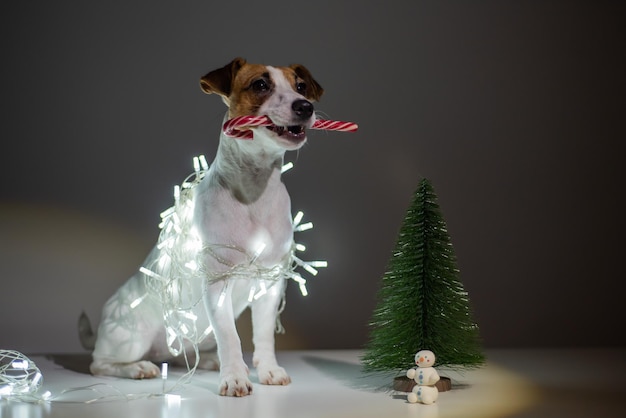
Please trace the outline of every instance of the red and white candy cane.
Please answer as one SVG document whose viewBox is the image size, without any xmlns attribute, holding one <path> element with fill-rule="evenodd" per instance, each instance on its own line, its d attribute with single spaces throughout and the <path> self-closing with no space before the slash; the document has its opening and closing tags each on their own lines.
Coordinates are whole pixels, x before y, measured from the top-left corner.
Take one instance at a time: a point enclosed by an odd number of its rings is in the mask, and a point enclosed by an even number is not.
<svg viewBox="0 0 626 418">
<path fill-rule="evenodd" d="M 223 132 L 230 137 L 242 139 L 253 139 L 253 132 L 248 129 L 236 129 L 239 128 L 248 128 L 262 126 L 269 126 L 273 125 L 272 121 L 266 116 L 258 116 L 244 115 L 227 120 L 223 126 Z"/>
<path fill-rule="evenodd" d="M 312 129 L 323 130 L 328 130 L 344 132 L 354 132 L 358 130 L 358 125 L 352 122 L 334 121 L 330 120 L 318 119 L 313 123 Z"/>
<path fill-rule="evenodd" d="M 261 126 L 272 126 L 273 122 L 266 116 L 257 116 L 245 115 L 230 119 L 223 124 L 223 131 L 227 136 L 240 139 L 253 139 L 253 133 L 249 128 Z M 321 119 L 317 119 L 314 123 L 311 129 L 324 130 L 331 130 L 345 132 L 355 132 L 358 128 L 357 124 L 350 122 L 334 121 Z"/>
</svg>

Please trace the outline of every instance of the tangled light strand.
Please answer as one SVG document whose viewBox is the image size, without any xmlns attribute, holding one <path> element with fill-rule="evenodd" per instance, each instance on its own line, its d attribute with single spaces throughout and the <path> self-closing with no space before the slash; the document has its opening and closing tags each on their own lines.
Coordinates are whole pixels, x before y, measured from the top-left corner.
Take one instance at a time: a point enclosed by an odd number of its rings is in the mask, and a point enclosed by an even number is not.
<svg viewBox="0 0 626 418">
<path fill-rule="evenodd" d="M 256 282 L 251 288 L 248 298 L 249 302 L 264 296 L 278 281 L 290 279 L 298 283 L 302 295 L 307 296 L 306 281 L 296 269 L 301 268 L 315 276 L 318 268 L 327 266 L 326 261 L 303 261 L 294 254 L 305 249 L 302 245 L 293 242 L 290 250 L 276 266 L 266 267 L 258 263 L 257 259 L 264 249 L 263 243 L 251 254 L 241 247 L 233 245 L 204 243 L 193 223 L 195 188 L 205 176 L 209 167 L 203 155 L 193 158 L 194 172 L 187 177 L 180 186 L 174 187 L 174 205 L 161 213 L 160 234 L 154 252 L 139 270 L 143 275 L 146 293 L 131 301 L 130 306 L 134 310 L 147 297 L 157 298 L 161 306 L 165 323 L 167 346 L 173 356 L 183 355 L 187 366 L 187 372 L 169 391 L 191 377 L 197 368 L 199 359 L 198 345 L 213 332 L 212 327 L 198 328 L 198 318 L 194 310 L 203 300 L 191 291 L 194 286 L 202 285 L 202 294 L 208 285 L 220 281 L 226 282 L 218 301 L 218 308 L 223 303 L 230 281 L 238 279 L 252 279 Z M 298 211 L 292 222 L 294 233 L 313 228 L 312 222 L 302 223 L 303 213 Z M 247 261 L 234 265 L 221 255 L 226 251 L 238 253 Z M 277 316 L 276 333 L 285 332 L 278 317 L 285 307 L 285 297 L 283 293 Z M 208 255 L 224 268 L 217 271 L 207 266 L 205 260 Z M 195 364 L 190 364 L 185 347 L 193 349 L 195 353 Z M 289 162 L 283 168 L 282 173 L 294 166 Z"/>
<path fill-rule="evenodd" d="M 0 350 L 0 399 L 16 400 L 20 401 L 35 402 L 46 400 L 50 395 L 49 391 L 39 396 L 38 392 L 42 383 L 42 374 L 34 362 L 20 352 L 12 350 Z"/>
<path fill-rule="evenodd" d="M 35 403 L 51 403 L 86 404 L 107 401 L 123 400 L 127 401 L 135 399 L 165 396 L 168 401 L 175 395 L 164 394 L 125 394 L 115 387 L 105 383 L 98 383 L 86 386 L 66 389 L 54 396 L 49 390 L 39 394 L 43 381 L 43 376 L 40 370 L 33 361 L 20 352 L 12 350 L 0 350 L 0 401 Z M 95 394 L 90 398 L 83 400 L 71 400 L 71 395 L 79 393 Z"/>
<path fill-rule="evenodd" d="M 223 131 L 227 136 L 240 139 L 253 139 L 253 133 L 249 128 L 263 126 L 273 126 L 274 124 L 268 116 L 264 116 L 243 115 L 227 120 L 223 125 Z M 311 129 L 324 130 L 331 130 L 345 132 L 356 132 L 358 128 L 358 124 L 351 122 L 347 122 L 318 119 L 311 125 Z"/>
<path fill-rule="evenodd" d="M 256 285 L 251 288 L 248 301 L 262 297 L 279 281 L 291 279 L 298 283 L 302 295 L 307 296 L 306 281 L 296 269 L 302 268 L 315 277 L 318 268 L 327 266 L 327 261 L 304 261 L 295 255 L 296 251 L 305 251 L 305 246 L 293 242 L 290 250 L 279 264 L 269 269 L 255 262 L 265 248 L 262 244 L 252 255 L 239 246 L 218 244 L 203 244 L 192 222 L 194 199 L 194 189 L 210 169 L 203 155 L 193 158 L 194 172 L 188 176 L 182 184 L 174 188 L 174 205 L 161 213 L 160 234 L 154 252 L 139 270 L 143 275 L 146 292 L 118 309 L 135 309 L 148 297 L 156 298 L 161 304 L 166 327 L 168 349 L 173 356 L 183 355 L 188 370 L 170 388 L 166 388 L 168 364 L 162 363 L 161 374 L 163 386 L 161 394 L 125 394 L 112 385 L 102 383 L 67 389 L 53 397 L 49 391 L 38 395 L 43 379 L 42 374 L 33 361 L 17 351 L 0 350 L 0 400 L 5 399 L 26 402 L 89 403 L 157 397 L 163 396 L 169 402 L 180 402 L 180 397 L 171 393 L 181 385 L 189 381 L 197 369 L 200 356 L 198 346 L 213 331 L 210 326 L 202 330 L 197 328 L 197 317 L 192 310 L 202 301 L 202 296 L 193 299 L 188 284 L 199 279 L 201 283 L 211 283 L 222 280 L 226 283 L 220 299 L 226 294 L 226 288 L 231 280 L 241 278 L 256 280 Z M 230 263 L 219 255 L 219 250 L 237 251 L 246 257 L 247 262 L 236 264 Z M 298 211 L 292 222 L 294 232 L 300 232 L 313 228 L 312 222 L 302 223 L 303 213 Z M 225 271 L 216 272 L 207 268 L 203 260 L 205 255 L 210 255 L 219 263 L 226 267 Z M 277 314 L 276 333 L 285 332 L 278 317 L 285 307 L 284 293 Z M 80 401 L 63 398 L 80 393 L 94 394 L 90 399 Z M 191 365 L 185 347 L 193 348 L 195 361 Z M 283 166 L 281 173 L 291 169 L 294 165 L 289 162 Z"/>
</svg>

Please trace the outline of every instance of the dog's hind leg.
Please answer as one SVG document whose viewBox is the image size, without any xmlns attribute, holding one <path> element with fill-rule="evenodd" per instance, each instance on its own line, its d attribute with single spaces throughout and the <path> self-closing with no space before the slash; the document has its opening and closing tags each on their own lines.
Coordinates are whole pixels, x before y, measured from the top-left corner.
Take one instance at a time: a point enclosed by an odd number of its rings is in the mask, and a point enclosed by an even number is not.
<svg viewBox="0 0 626 418">
<path fill-rule="evenodd" d="M 99 359 L 94 359 L 90 366 L 91 373 L 95 375 L 104 375 L 136 379 L 153 378 L 159 376 L 160 372 L 158 367 L 152 362 L 145 360 L 127 363 L 112 362 Z"/>
<path fill-rule="evenodd" d="M 102 320 L 98 329 L 98 335 L 93 353 L 93 361 L 89 368 L 93 375 L 107 375 L 137 379 L 152 378 L 160 374 L 159 368 L 154 364 L 146 360 L 153 353 L 154 343 L 159 335 L 159 329 L 163 329 L 162 315 L 152 311 L 156 309 L 148 304 L 141 304 L 135 308 L 131 307 L 131 302 L 136 293 L 123 286 L 119 291 L 110 298 L 103 310 Z"/>
</svg>

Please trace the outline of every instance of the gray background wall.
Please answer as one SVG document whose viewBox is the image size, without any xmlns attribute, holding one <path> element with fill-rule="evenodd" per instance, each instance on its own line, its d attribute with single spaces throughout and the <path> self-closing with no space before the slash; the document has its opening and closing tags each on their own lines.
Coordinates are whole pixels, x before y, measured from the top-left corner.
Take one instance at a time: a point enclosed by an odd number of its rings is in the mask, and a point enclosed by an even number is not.
<svg viewBox="0 0 626 418">
<path fill-rule="evenodd" d="M 297 165 L 284 179 L 291 192 L 294 210 L 302 209 L 317 227 L 299 238 L 308 245 L 307 259 L 328 259 L 330 267 L 309 282 L 309 297 L 301 298 L 296 286 L 290 286 L 284 320 L 288 333 L 277 341 L 282 348 L 361 348 L 380 282 L 409 202 L 420 178 L 428 177 L 435 187 L 458 257 L 459 266 L 487 347 L 520 346 L 622 346 L 626 339 L 614 321 L 623 321 L 624 275 L 624 191 L 623 182 L 624 100 L 623 1 L 329 1 L 299 2 L 270 0 L 261 2 L 210 1 L 33 1 L 4 6 L 1 17 L 2 93 L 0 172 L 0 347 L 29 352 L 80 351 L 75 322 L 82 308 L 97 322 L 103 301 L 137 268 L 157 237 L 158 213 L 171 204 L 171 190 L 191 169 L 191 157 L 201 153 L 213 158 L 224 108 L 219 98 L 203 95 L 197 84 L 200 76 L 238 56 L 268 64 L 304 63 L 327 91 L 317 108 L 330 118 L 359 122 L 357 135 L 311 132 L 309 144 L 299 153 L 288 155 Z"/>
</svg>

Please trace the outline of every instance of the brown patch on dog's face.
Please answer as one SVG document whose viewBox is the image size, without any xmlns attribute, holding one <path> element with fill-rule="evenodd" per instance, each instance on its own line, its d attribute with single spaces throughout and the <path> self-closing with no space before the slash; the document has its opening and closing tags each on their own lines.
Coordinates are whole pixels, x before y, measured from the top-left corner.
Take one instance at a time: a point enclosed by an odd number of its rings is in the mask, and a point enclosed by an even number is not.
<svg viewBox="0 0 626 418">
<path fill-rule="evenodd" d="M 259 109 L 274 91 L 275 86 L 266 65 L 247 63 L 243 58 L 237 58 L 222 68 L 213 71 L 201 78 L 200 84 L 204 92 L 208 94 L 215 93 L 220 95 L 229 108 L 229 118 L 244 115 L 257 115 Z M 317 101 L 323 93 L 323 89 L 313 78 L 308 70 L 300 64 L 295 64 L 288 67 L 276 67 L 281 71 L 292 87 L 293 91 L 312 101 Z"/>
<path fill-rule="evenodd" d="M 274 91 L 274 85 L 269 72 L 266 66 L 259 64 L 248 64 L 240 69 L 233 81 L 231 92 L 229 99 L 230 104 L 229 109 L 229 117 L 234 117 L 244 115 L 257 115 L 260 107 Z"/>
<path fill-rule="evenodd" d="M 292 88 L 310 101 L 318 101 L 321 97 L 324 91 L 323 89 L 312 76 L 308 69 L 302 65 L 298 64 L 294 64 L 286 68 L 281 68 L 288 80 L 292 80 Z"/>
</svg>

